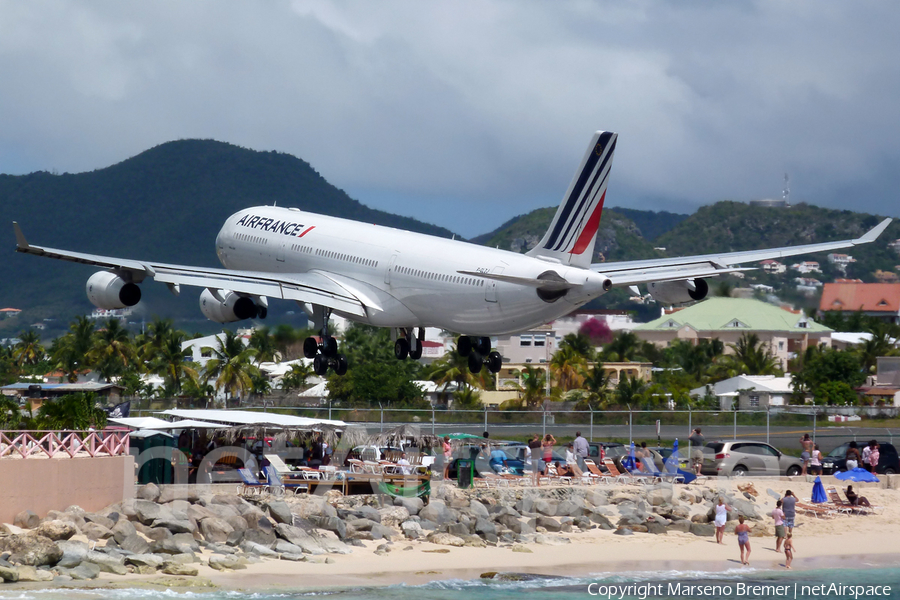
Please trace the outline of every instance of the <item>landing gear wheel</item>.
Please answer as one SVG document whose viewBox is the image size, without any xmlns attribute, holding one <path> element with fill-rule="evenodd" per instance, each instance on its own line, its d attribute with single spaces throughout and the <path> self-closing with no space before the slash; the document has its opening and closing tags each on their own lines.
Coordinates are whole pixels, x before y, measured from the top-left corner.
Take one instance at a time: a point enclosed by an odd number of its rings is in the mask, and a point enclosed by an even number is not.
<svg viewBox="0 0 900 600">
<path fill-rule="evenodd" d="M 328 367 L 328 360 L 325 356 L 321 354 L 317 354 L 314 359 L 313 364 L 313 369 L 317 376 L 323 376 L 327 373 Z"/>
<path fill-rule="evenodd" d="M 460 356 L 465 357 L 469 356 L 472 350 L 472 339 L 468 336 L 460 336 L 457 343 L 457 351 Z"/>
<path fill-rule="evenodd" d="M 315 338 L 311 337 L 307 337 L 303 343 L 303 353 L 306 358 L 311 359 L 315 358 L 318 353 L 318 344 Z"/>
<path fill-rule="evenodd" d="M 475 349 L 476 351 L 483 356 L 487 356 L 491 351 L 491 341 L 489 337 L 481 337 L 476 340 Z"/>
<path fill-rule="evenodd" d="M 328 336 L 324 336 L 322 339 L 321 350 L 322 354 L 327 357 L 332 358 L 337 356 L 337 343 L 334 337 Z"/>
<path fill-rule="evenodd" d="M 334 371 L 337 376 L 342 376 L 346 373 L 348 368 L 348 364 L 347 360 L 344 355 L 338 355 L 333 366 Z"/>
<path fill-rule="evenodd" d="M 413 360 L 418 360 L 422 357 L 423 347 L 422 342 L 415 338 L 413 338 L 410 343 L 409 358 Z"/>
<path fill-rule="evenodd" d="M 498 373 L 502 366 L 502 357 L 500 353 L 496 351 L 491 351 L 488 355 L 485 361 L 488 369 L 491 373 Z"/>
<path fill-rule="evenodd" d="M 410 346 L 408 341 L 404 338 L 400 338 L 396 340 L 394 347 L 394 351 L 395 357 L 399 360 L 405 360 L 409 354 L 410 350 Z"/>
<path fill-rule="evenodd" d="M 472 374 L 479 374 L 483 366 L 483 361 L 482 356 L 473 350 L 468 356 L 468 365 L 469 369 Z"/>
</svg>

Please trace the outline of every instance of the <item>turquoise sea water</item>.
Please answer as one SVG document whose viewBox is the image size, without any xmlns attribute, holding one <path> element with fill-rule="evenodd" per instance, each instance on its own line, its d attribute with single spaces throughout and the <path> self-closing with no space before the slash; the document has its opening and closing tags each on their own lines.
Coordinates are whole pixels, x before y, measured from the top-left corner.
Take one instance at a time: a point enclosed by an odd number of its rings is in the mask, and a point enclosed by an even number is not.
<svg viewBox="0 0 900 600">
<path fill-rule="evenodd" d="M 805 598 L 883 598 L 900 599 L 900 567 L 890 568 L 833 569 L 781 572 L 737 569 L 720 573 L 688 572 L 637 572 L 612 575 L 608 573 L 576 578 L 553 578 L 529 576 L 524 581 L 464 580 L 438 581 L 419 586 L 400 585 L 375 588 L 358 588 L 322 591 L 306 590 L 250 593 L 227 591 L 188 591 L 133 589 L 72 589 L 0 590 L 0 600 L 300 600 L 311 598 L 335 600 L 521 600 L 524 594 L 534 599 L 615 598 L 627 599 L 664 598 L 742 598 L 766 600 Z"/>
</svg>

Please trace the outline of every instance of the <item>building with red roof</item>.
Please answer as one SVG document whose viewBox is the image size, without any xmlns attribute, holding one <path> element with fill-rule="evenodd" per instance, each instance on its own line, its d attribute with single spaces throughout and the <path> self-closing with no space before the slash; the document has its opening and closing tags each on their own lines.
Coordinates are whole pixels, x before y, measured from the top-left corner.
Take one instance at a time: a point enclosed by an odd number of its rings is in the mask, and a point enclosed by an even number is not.
<svg viewBox="0 0 900 600">
<path fill-rule="evenodd" d="M 854 312 L 861 311 L 864 315 L 879 318 L 891 323 L 900 323 L 900 283 L 825 283 L 823 289 L 819 310 L 822 313 L 830 311 L 841 311 Z"/>
</svg>

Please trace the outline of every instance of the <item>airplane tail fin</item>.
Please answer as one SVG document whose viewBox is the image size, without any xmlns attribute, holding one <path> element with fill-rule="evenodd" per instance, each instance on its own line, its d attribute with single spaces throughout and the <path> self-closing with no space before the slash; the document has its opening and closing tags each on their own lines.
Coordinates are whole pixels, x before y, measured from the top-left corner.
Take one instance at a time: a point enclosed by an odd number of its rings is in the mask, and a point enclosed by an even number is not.
<svg viewBox="0 0 900 600">
<path fill-rule="evenodd" d="M 616 133 L 598 131 L 594 134 L 577 171 L 546 233 L 538 245 L 529 251 L 528 255 L 555 259 L 564 264 L 585 268 L 590 266 L 596 236 L 604 203 L 608 180 L 617 138 Z"/>
</svg>

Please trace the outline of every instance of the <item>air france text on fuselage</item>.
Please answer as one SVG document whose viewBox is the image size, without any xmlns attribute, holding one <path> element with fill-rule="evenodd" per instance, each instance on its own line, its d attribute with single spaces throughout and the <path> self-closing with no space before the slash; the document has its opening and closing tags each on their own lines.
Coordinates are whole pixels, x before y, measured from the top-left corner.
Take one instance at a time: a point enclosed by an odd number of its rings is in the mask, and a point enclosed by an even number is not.
<svg viewBox="0 0 900 600">
<path fill-rule="evenodd" d="M 256 215 L 246 215 L 237 222 L 237 225 L 255 229 L 260 229 L 285 235 L 295 237 L 302 237 L 316 226 L 312 226 L 306 227 L 302 224 L 293 222 L 282 221 Z"/>
</svg>

